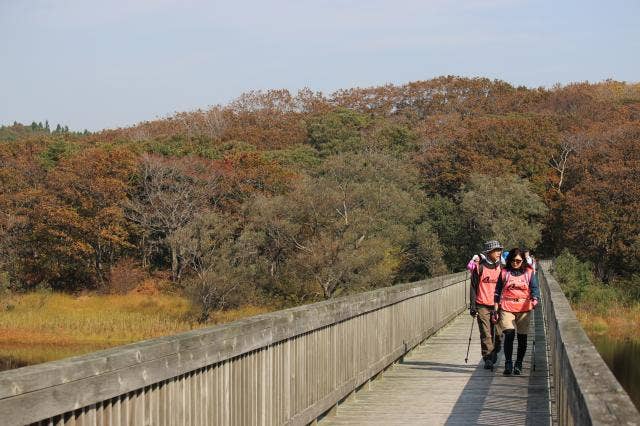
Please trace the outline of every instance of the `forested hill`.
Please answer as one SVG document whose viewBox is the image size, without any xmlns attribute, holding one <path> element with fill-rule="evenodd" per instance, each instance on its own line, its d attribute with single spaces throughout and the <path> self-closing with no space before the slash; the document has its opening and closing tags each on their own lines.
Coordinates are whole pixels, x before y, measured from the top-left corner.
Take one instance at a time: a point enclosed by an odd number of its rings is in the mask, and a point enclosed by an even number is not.
<svg viewBox="0 0 640 426">
<path fill-rule="evenodd" d="M 204 301 L 205 311 L 256 299 L 299 303 L 460 269 L 486 238 L 497 238 L 507 246 L 526 246 L 541 256 L 555 254 L 564 248 L 594 264 L 601 279 L 614 280 L 640 273 L 640 85 L 609 81 L 596 84 L 579 83 L 550 89 L 515 87 L 503 81 L 443 77 L 404 85 L 340 90 L 328 96 L 306 90 L 294 94 L 284 90 L 246 93 L 228 105 L 184 113 L 126 128 L 87 134 L 16 124 L 0 128 L 0 281 L 5 288 L 28 289 L 45 285 L 62 291 L 88 288 L 117 290 L 149 275 L 163 277 Z"/>
</svg>

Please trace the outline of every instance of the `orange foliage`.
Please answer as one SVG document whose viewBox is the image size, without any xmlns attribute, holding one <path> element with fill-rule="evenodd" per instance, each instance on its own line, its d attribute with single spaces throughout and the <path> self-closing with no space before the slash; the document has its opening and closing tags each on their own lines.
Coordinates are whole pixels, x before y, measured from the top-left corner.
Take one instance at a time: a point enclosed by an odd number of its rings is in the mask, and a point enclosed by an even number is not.
<svg viewBox="0 0 640 426">
<path fill-rule="evenodd" d="M 130 247 L 128 226 L 121 203 L 125 199 L 130 179 L 135 169 L 135 157 L 129 150 L 117 149 L 108 151 L 96 148 L 90 148 L 68 159 L 62 160 L 56 168 L 50 171 L 42 184 L 24 194 L 26 202 L 21 210 L 32 225 L 31 244 L 31 271 L 36 273 L 35 280 L 56 280 L 69 273 L 75 275 L 93 271 L 99 283 L 105 283 L 111 265 L 122 248 Z"/>
<path fill-rule="evenodd" d="M 228 105 L 181 113 L 121 129 L 107 130 L 87 136 L 25 132 L 11 133 L 12 140 L 0 140 L 0 273 L 8 272 L 13 282 L 29 285 L 45 282 L 66 289 L 106 283 L 112 266 L 122 257 L 132 257 L 147 268 L 149 258 L 159 270 L 175 269 L 178 246 L 170 249 L 155 244 L 172 233 L 166 230 L 142 230 L 142 225 L 126 213 L 132 197 L 141 191 L 140 173 L 146 157 L 161 169 L 177 171 L 173 178 L 195 182 L 196 192 L 177 190 L 164 200 L 167 208 L 189 204 L 179 196 L 197 197 L 194 209 L 217 209 L 230 217 L 239 217 L 242 204 L 256 195 L 287 194 L 308 165 L 323 161 L 312 143 L 312 122 L 342 108 L 354 110 L 369 124 L 352 130 L 350 151 L 392 150 L 395 142 L 375 143 L 383 129 L 399 130 L 401 149 L 392 152 L 420 171 L 420 187 L 429 195 L 440 194 L 454 201 L 473 173 L 500 175 L 510 172 L 528 180 L 551 209 L 547 222 L 546 248 L 551 253 L 562 245 L 572 246 L 576 252 L 595 261 L 605 259 L 599 267 L 604 273 L 612 270 L 617 253 L 630 265 L 626 273 L 638 269 L 638 192 L 640 100 L 640 85 L 611 81 L 595 84 L 577 83 L 550 89 L 517 87 L 499 80 L 446 76 L 399 85 L 340 90 L 328 96 L 305 89 L 293 94 L 286 90 L 253 91 L 243 95 Z M 295 173 L 266 158 L 285 158 L 307 163 Z M 160 184 L 159 189 L 166 197 L 170 190 Z M 330 126 L 340 127 L 340 120 L 330 120 Z M 188 220 L 199 212 L 189 211 Z M 344 152 L 336 148 L 330 154 Z"/>
</svg>

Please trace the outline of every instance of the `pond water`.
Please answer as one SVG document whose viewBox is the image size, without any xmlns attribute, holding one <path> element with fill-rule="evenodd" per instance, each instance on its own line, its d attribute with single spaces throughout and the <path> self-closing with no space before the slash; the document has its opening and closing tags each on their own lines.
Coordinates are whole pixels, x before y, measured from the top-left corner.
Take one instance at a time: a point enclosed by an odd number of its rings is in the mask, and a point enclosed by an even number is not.
<svg viewBox="0 0 640 426">
<path fill-rule="evenodd" d="M 602 357 L 623 387 L 627 392 L 638 409 L 640 409 L 640 342 L 628 340 L 617 340 L 611 339 L 605 336 L 597 336 L 592 338 L 594 344 Z"/>
</svg>

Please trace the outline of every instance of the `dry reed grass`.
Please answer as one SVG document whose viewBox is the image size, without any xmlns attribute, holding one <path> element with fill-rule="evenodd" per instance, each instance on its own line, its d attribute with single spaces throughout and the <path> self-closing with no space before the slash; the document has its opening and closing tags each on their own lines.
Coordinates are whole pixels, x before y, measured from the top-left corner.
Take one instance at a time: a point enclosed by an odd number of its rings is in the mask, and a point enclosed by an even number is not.
<svg viewBox="0 0 640 426">
<path fill-rule="evenodd" d="M 63 294 L 43 292 L 12 296 L 11 307 L 0 312 L 0 368 L 39 363 L 82 354 L 146 339 L 173 334 L 209 325 L 234 321 L 238 319 L 270 311 L 268 307 L 247 306 L 234 310 L 214 313 L 209 324 L 199 324 L 195 321 L 190 302 L 186 299 L 176 295 L 131 293 L 124 295 L 84 295 L 79 297 Z"/>
<path fill-rule="evenodd" d="M 631 307 L 620 304 L 611 307 L 605 315 L 595 314 L 586 307 L 579 305 L 574 305 L 573 308 L 580 323 L 590 337 L 601 336 L 606 335 L 612 339 L 621 340 L 631 340 L 640 341 L 640 336 L 637 331 L 640 330 L 640 304 L 637 303 Z"/>
</svg>

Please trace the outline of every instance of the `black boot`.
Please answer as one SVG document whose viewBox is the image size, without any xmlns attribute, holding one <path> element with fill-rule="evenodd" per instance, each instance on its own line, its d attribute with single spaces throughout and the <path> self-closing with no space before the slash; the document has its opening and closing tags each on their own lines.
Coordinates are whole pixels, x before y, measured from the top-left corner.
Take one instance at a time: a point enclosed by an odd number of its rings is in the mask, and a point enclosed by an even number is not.
<svg viewBox="0 0 640 426">
<path fill-rule="evenodd" d="M 513 368 L 512 358 L 513 352 L 513 344 L 515 336 L 515 330 L 511 329 L 504 332 L 504 343 L 505 363 L 505 367 L 504 374 L 509 376 L 512 372 Z"/>
<path fill-rule="evenodd" d="M 493 369 L 493 362 L 490 357 L 489 355 L 484 361 L 484 369 Z"/>
<path fill-rule="evenodd" d="M 505 359 L 511 360 L 512 359 L 513 349 L 513 344 L 515 336 L 515 331 L 512 329 L 504 332 L 504 349 Z"/>
<path fill-rule="evenodd" d="M 520 375 L 522 371 L 522 361 L 516 360 L 515 364 L 513 368 L 513 374 L 516 375 Z"/>
<path fill-rule="evenodd" d="M 517 358 L 522 359 L 523 361 L 525 352 L 526 352 L 527 346 L 528 335 L 526 334 L 517 334 L 518 346 L 517 354 Z"/>
<path fill-rule="evenodd" d="M 513 370 L 513 364 L 511 360 L 506 360 L 505 363 L 505 368 L 503 374 L 506 375 L 511 375 L 511 374 Z"/>
<path fill-rule="evenodd" d="M 522 363 L 526 352 L 527 346 L 527 334 L 517 334 L 518 346 L 517 351 L 517 355 L 514 370 L 514 374 L 517 375 L 521 374 L 522 370 Z"/>
</svg>

